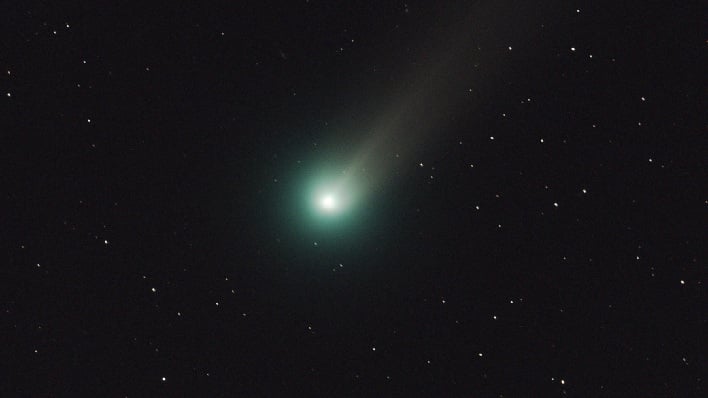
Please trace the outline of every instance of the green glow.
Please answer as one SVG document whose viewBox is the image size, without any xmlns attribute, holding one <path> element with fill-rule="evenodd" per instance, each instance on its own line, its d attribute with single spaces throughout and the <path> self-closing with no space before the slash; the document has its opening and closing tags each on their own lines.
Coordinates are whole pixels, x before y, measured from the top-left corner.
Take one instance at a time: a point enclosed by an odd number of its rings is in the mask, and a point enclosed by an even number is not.
<svg viewBox="0 0 708 398">
<path fill-rule="evenodd" d="M 352 248 L 363 239 L 367 239 L 369 230 L 375 229 L 378 221 L 372 211 L 378 207 L 369 202 L 372 198 L 370 185 L 360 168 L 356 174 L 352 168 L 351 160 L 331 156 L 326 160 L 314 160 L 304 161 L 288 175 L 284 175 L 274 187 L 276 191 L 272 223 L 275 233 L 283 243 L 288 242 L 298 245 L 295 247 L 312 246 L 317 242 L 318 249 L 322 250 L 326 247 Z"/>
<path fill-rule="evenodd" d="M 314 214 L 315 218 L 324 221 L 339 219 L 351 213 L 354 209 L 358 193 L 354 185 L 344 172 L 335 174 L 322 174 L 313 178 L 310 187 L 308 188 L 307 205 Z"/>
<path fill-rule="evenodd" d="M 334 194 L 326 194 L 320 199 L 319 204 L 322 210 L 326 212 L 333 212 L 339 210 L 339 204 L 337 199 Z"/>
<path fill-rule="evenodd" d="M 281 228 L 281 236 L 285 236 L 285 231 L 292 233 L 292 239 L 297 240 L 303 239 L 311 244 L 315 241 L 322 242 L 345 236 L 349 238 L 356 236 L 361 229 L 368 227 L 363 197 L 366 185 L 359 183 L 360 179 L 349 173 L 349 165 L 337 159 L 333 160 L 303 162 L 300 169 L 285 177 L 280 189 L 279 202 L 275 215 Z"/>
</svg>

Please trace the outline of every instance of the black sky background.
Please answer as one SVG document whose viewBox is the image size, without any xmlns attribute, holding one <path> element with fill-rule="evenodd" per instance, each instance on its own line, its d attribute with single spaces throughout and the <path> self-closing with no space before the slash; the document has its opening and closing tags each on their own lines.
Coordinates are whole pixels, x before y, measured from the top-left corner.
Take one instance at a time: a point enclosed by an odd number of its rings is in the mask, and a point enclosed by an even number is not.
<svg viewBox="0 0 708 398">
<path fill-rule="evenodd" d="M 705 208 L 705 27 L 699 2 L 326 2 L 134 2 L 5 2 L 1 15 L 0 84 L 1 237 L 6 255 L 1 275 L 2 396 L 204 397 L 212 396 L 633 397 L 701 396 L 705 394 Z M 345 224 L 328 229 L 310 227 L 298 213 L 298 198 L 311 170 L 324 163 L 346 168 L 371 136 L 389 134 L 375 156 L 389 156 L 380 185 Z M 393 132 L 379 129 L 397 104 L 413 101 Z M 419 96 L 411 96 L 426 78 L 435 82 Z"/>
</svg>

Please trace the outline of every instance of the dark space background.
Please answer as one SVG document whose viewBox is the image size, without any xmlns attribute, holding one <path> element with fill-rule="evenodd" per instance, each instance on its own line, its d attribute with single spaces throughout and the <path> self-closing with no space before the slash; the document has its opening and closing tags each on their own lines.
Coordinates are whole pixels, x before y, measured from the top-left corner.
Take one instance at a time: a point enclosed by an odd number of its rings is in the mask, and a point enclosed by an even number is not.
<svg viewBox="0 0 708 398">
<path fill-rule="evenodd" d="M 0 12 L 0 236 L 4 253 L 0 276 L 0 394 L 4 397 L 556 397 L 697 397 L 706 395 L 706 192 L 705 9 L 699 2 L 581 1 L 395 1 L 304 1 L 64 2 L 27 1 L 3 2 Z M 356 157 L 368 134 L 385 134 L 407 150 L 384 171 L 386 183 L 369 195 L 348 225 L 312 229 L 297 213 L 296 193 L 306 184 L 306 170 L 333 156 L 344 167 Z M 412 99 L 431 112 L 404 111 L 397 132 L 375 130 L 397 104 Z M 435 85 L 411 99 L 414 89 L 431 69 L 436 71 Z M 414 141 L 405 128 L 423 124 Z M 396 144 L 377 151 L 393 157 Z"/>
</svg>

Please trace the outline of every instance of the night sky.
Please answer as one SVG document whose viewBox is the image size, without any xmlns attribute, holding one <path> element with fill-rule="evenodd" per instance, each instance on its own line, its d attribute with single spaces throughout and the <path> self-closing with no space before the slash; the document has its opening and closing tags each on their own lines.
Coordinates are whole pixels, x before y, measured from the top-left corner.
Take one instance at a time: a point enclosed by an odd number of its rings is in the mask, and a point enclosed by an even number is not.
<svg viewBox="0 0 708 398">
<path fill-rule="evenodd" d="M 0 11 L 0 236 L 4 255 L 0 275 L 1 397 L 695 397 L 706 395 L 706 268 L 707 252 L 706 27 L 702 2 L 590 1 L 297 1 L 107 2 L 6 1 Z"/>
</svg>

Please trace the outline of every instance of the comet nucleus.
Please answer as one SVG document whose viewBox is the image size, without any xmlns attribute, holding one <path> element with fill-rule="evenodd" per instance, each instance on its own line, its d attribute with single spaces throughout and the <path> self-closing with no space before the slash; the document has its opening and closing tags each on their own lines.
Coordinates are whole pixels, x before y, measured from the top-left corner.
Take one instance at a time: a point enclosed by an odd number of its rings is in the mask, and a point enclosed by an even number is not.
<svg viewBox="0 0 708 398">
<path fill-rule="evenodd" d="M 335 195 L 330 193 L 326 193 L 321 197 L 319 201 L 319 205 L 322 210 L 326 212 L 332 212 L 336 211 L 338 206 L 337 199 Z"/>
</svg>

